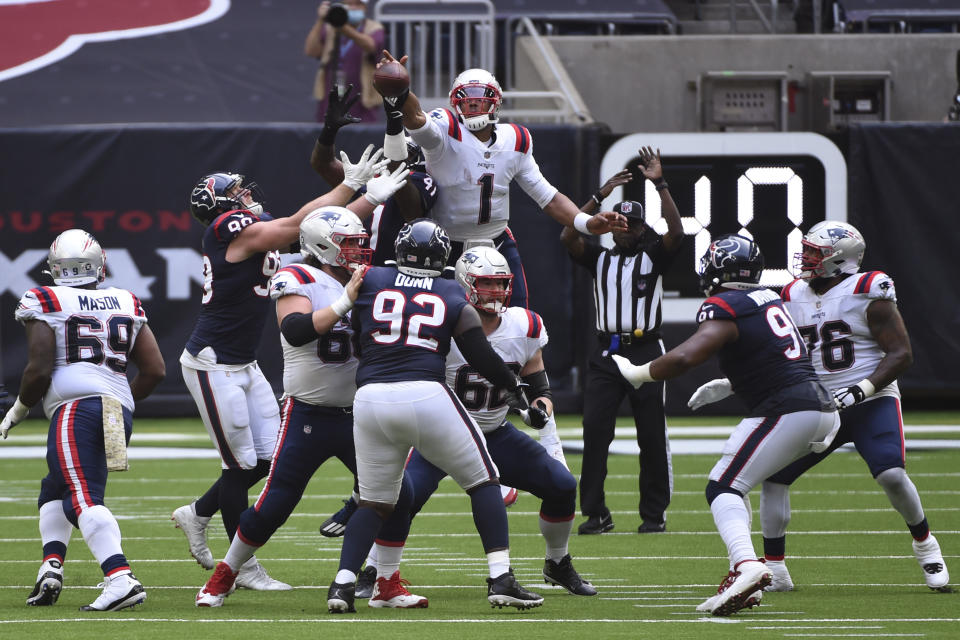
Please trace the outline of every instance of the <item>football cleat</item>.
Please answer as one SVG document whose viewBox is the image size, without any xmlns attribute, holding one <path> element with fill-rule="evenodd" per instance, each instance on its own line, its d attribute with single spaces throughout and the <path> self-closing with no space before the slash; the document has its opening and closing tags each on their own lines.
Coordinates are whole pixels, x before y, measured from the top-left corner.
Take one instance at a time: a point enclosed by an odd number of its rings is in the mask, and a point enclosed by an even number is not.
<svg viewBox="0 0 960 640">
<path fill-rule="evenodd" d="M 194 503 L 177 508 L 172 514 L 171 519 L 175 522 L 175 526 L 183 531 L 188 541 L 191 554 L 204 569 L 213 569 L 216 565 L 213 555 L 208 546 L 206 531 L 210 518 L 197 516 L 194 509 Z"/>
<path fill-rule="evenodd" d="M 54 558 L 43 562 L 38 573 L 37 581 L 34 588 L 26 600 L 26 604 L 30 606 L 49 606 L 55 604 L 62 590 L 63 576 L 62 563 Z"/>
<path fill-rule="evenodd" d="M 515 504 L 518 498 L 518 493 L 517 489 L 503 485 L 501 485 L 500 488 L 503 501 L 505 507 L 509 507 Z"/>
<path fill-rule="evenodd" d="M 542 606 L 543 598 L 539 595 L 523 588 L 516 579 L 511 568 L 506 572 L 495 578 L 487 578 L 488 590 L 488 601 L 492 607 L 502 608 L 504 606 L 511 606 L 522 610 Z"/>
<path fill-rule="evenodd" d="M 784 561 L 765 560 L 765 563 L 772 573 L 772 579 L 770 584 L 764 588 L 764 591 L 773 592 L 782 592 L 794 590 L 794 584 Z"/>
<path fill-rule="evenodd" d="M 265 570 L 255 557 L 251 557 L 240 569 L 235 580 L 237 588 L 242 588 L 260 591 L 280 591 L 293 590 L 292 586 L 283 582 L 276 580 L 269 576 Z"/>
<path fill-rule="evenodd" d="M 323 522 L 319 530 L 321 534 L 327 537 L 338 537 L 343 536 L 347 524 L 350 518 L 357 509 L 357 503 L 352 497 L 344 501 L 344 507 Z"/>
<path fill-rule="evenodd" d="M 567 554 L 558 562 L 549 559 L 545 560 L 543 571 L 544 582 L 565 588 L 568 592 L 574 595 L 591 596 L 596 595 L 597 591 L 590 582 L 583 579 L 573 567 L 571 555 Z"/>
<path fill-rule="evenodd" d="M 354 604 L 355 592 L 355 585 L 352 583 L 344 584 L 332 582 L 328 590 L 327 606 L 330 613 L 355 613 L 356 611 Z"/>
<path fill-rule="evenodd" d="M 80 611 L 117 611 L 143 603 L 146 598 L 146 593 L 142 585 L 131 572 L 125 574 L 105 577 L 104 582 L 99 585 L 103 587 L 103 592 L 93 603 L 80 607 Z"/>
<path fill-rule="evenodd" d="M 949 574 L 937 540 L 931 532 L 922 542 L 914 540 L 912 544 L 915 557 L 923 570 L 926 584 L 929 588 L 940 591 L 949 591 Z"/>
<path fill-rule="evenodd" d="M 234 591 L 236 587 L 235 583 L 237 575 L 232 570 L 225 562 L 219 562 L 213 574 L 204 586 L 198 593 L 195 600 L 195 606 L 200 607 L 218 607 L 222 606 L 224 599 Z"/>
<path fill-rule="evenodd" d="M 401 578 L 399 570 L 393 573 L 390 578 L 378 577 L 372 594 L 367 605 L 374 608 L 428 608 L 428 598 L 411 594 L 405 587 L 410 582 Z"/>
<path fill-rule="evenodd" d="M 355 590 L 355 598 L 366 599 L 371 598 L 377 579 L 377 571 L 375 566 L 368 566 L 358 574 Z"/>
<path fill-rule="evenodd" d="M 744 608 L 755 606 L 760 603 L 760 599 L 755 597 L 755 593 L 771 583 L 772 577 L 772 571 L 763 563 L 756 560 L 748 560 L 738 564 L 734 571 L 729 572 L 720 585 L 716 594 L 696 607 L 697 611 L 708 611 L 715 616 L 729 616 Z"/>
</svg>

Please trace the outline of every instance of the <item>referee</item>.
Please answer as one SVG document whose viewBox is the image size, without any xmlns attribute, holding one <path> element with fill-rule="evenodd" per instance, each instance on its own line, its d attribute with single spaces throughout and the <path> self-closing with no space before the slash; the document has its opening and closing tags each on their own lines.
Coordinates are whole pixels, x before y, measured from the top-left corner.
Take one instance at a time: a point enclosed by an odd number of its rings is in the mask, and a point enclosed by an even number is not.
<svg viewBox="0 0 960 640">
<path fill-rule="evenodd" d="M 666 234 L 661 237 L 645 223 L 642 204 L 632 201 L 619 202 L 613 209 L 627 218 L 628 231 L 613 233 L 614 248 L 608 249 L 589 243 L 574 229 L 564 228 L 561 238 L 573 261 L 588 269 L 592 276 L 599 345 L 590 358 L 585 381 L 583 427 L 584 450 L 580 486 L 581 512 L 588 518 L 579 527 L 578 534 L 598 534 L 614 529 L 611 513 L 605 503 L 604 485 L 609 447 L 614 437 L 616 416 L 624 395 L 629 398 L 635 421 L 637 442 L 640 448 L 639 511 L 642 520 L 638 533 L 665 532 L 665 513 L 672 493 L 672 468 L 664 414 L 664 387 L 662 382 L 646 384 L 636 389 L 626 382 L 610 355 L 617 353 L 639 365 L 665 353 L 660 334 L 662 318 L 662 274 L 669 266 L 683 239 L 681 218 L 663 176 L 659 149 L 655 155 L 650 147 L 639 151 L 641 173 L 652 181 L 661 199 L 662 214 L 667 224 Z M 633 179 L 628 168 L 610 178 L 582 209 L 590 214 L 614 188 Z"/>
</svg>

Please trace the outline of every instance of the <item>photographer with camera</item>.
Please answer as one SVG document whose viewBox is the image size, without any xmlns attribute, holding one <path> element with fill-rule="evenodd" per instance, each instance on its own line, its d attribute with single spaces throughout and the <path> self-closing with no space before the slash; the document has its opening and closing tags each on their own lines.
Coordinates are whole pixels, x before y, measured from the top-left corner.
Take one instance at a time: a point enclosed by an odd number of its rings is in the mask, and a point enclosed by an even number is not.
<svg viewBox="0 0 960 640">
<path fill-rule="evenodd" d="M 383 120 L 382 99 L 373 86 L 373 78 L 376 61 L 384 47 L 385 32 L 382 24 L 366 17 L 366 0 L 346 0 L 342 3 L 334 3 L 324 0 L 318 7 L 317 20 L 307 36 L 304 48 L 305 55 L 319 59 L 320 63 L 314 85 L 314 96 L 318 101 L 316 120 L 323 123 L 327 107 L 327 99 L 332 86 L 339 85 L 341 94 L 349 83 L 360 88 L 360 102 L 352 108 L 352 114 L 362 122 L 377 122 Z"/>
</svg>

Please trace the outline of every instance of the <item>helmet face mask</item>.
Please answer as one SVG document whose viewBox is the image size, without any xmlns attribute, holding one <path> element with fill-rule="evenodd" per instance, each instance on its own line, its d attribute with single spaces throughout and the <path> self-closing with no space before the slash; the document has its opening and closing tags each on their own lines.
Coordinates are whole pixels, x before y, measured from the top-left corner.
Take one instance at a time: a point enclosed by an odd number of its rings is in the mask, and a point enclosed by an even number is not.
<svg viewBox="0 0 960 640">
<path fill-rule="evenodd" d="M 315 258 L 321 263 L 353 271 L 361 265 L 367 266 L 371 263 L 373 251 L 367 246 L 369 237 L 360 220 L 353 212 L 343 207 L 335 206 L 324 206 L 308 214 L 300 225 L 300 243 L 302 252 Z"/>
<path fill-rule="evenodd" d="M 704 294 L 709 296 L 712 290 L 718 286 L 734 289 L 755 289 L 760 287 L 759 282 L 764 266 L 764 258 L 757 244 L 748 238 L 733 234 L 727 234 L 718 237 L 712 241 L 707 250 L 700 260 L 700 287 Z"/>
<path fill-rule="evenodd" d="M 794 271 L 800 279 L 830 278 L 842 274 L 853 274 L 859 270 L 865 250 L 865 242 L 859 231 L 851 225 L 838 221 L 824 221 L 813 226 L 802 239 L 803 251 L 794 255 Z"/>
<path fill-rule="evenodd" d="M 466 291 L 469 303 L 482 312 L 497 314 L 505 312 L 512 292 L 513 275 L 505 258 L 492 247 L 476 246 L 465 251 L 458 260 L 456 266 L 456 279 Z"/>
<path fill-rule="evenodd" d="M 451 248 L 450 240 L 443 228 L 428 218 L 419 218 L 404 225 L 398 234 L 394 244 L 398 271 L 404 274 L 415 277 L 437 277 L 441 276 L 448 260 Z"/>
<path fill-rule="evenodd" d="M 451 108 L 468 130 L 473 131 L 480 131 L 489 125 L 498 123 L 500 109 L 502 101 L 502 90 L 499 83 L 491 73 L 482 69 L 468 69 L 456 77 L 449 95 Z"/>
<path fill-rule="evenodd" d="M 264 195 L 257 183 L 246 179 L 243 175 L 229 172 L 220 172 L 207 175 L 195 185 L 190 197 L 190 209 L 195 218 L 205 225 L 209 225 L 221 214 L 234 210 L 246 210 L 256 215 L 263 213 Z"/>
<path fill-rule="evenodd" d="M 55 284 L 62 286 L 79 286 L 102 282 L 106 275 L 105 269 L 106 259 L 105 253 L 94 237 L 85 231 L 78 229 L 70 229 L 60 234 L 50 246 L 47 262 L 50 274 Z"/>
</svg>

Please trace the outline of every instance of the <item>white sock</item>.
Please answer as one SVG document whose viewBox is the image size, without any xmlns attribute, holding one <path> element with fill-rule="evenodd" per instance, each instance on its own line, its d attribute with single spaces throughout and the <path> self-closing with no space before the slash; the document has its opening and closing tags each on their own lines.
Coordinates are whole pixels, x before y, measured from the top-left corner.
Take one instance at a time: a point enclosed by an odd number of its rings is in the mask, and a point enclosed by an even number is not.
<svg viewBox="0 0 960 640">
<path fill-rule="evenodd" d="M 377 544 L 372 545 L 367 557 L 366 562 L 366 566 L 369 567 L 378 568 L 379 564 L 378 565 L 379 558 L 378 560 Z"/>
<path fill-rule="evenodd" d="M 46 503 L 39 508 L 39 528 L 42 546 L 52 542 L 60 542 L 67 546 L 71 537 L 73 526 L 66 517 L 63 511 L 63 504 L 61 500 L 55 500 Z"/>
<path fill-rule="evenodd" d="M 509 550 L 502 550 L 500 551 L 494 551 L 486 554 L 489 568 L 490 578 L 495 578 L 509 571 L 510 565 Z"/>
<path fill-rule="evenodd" d="M 877 476 L 876 480 L 884 490 L 892 506 L 904 519 L 907 524 L 911 526 L 918 524 L 925 518 L 919 494 L 914 484 L 901 467 L 895 467 L 884 471 Z"/>
<path fill-rule="evenodd" d="M 121 543 L 121 533 L 117 521 L 108 508 L 102 505 L 94 505 L 81 513 L 78 519 L 79 528 L 87 545 L 99 564 L 103 564 L 108 558 L 118 554 L 123 554 Z"/>
<path fill-rule="evenodd" d="M 735 566 L 739 563 L 746 560 L 758 560 L 752 545 L 748 523 L 748 515 L 742 497 L 731 493 L 722 493 L 713 500 L 711 509 L 717 529 L 726 545 L 731 566 Z"/>
<path fill-rule="evenodd" d="M 239 535 L 235 535 L 233 540 L 223 560 L 231 569 L 234 573 L 238 573 L 241 567 L 251 559 L 252 559 L 258 547 L 245 543 L 241 539 Z"/>
<path fill-rule="evenodd" d="M 559 521 L 549 521 L 544 519 L 541 514 L 539 521 L 539 527 L 546 543 L 546 549 L 545 554 L 546 558 L 557 562 L 568 554 L 568 541 L 573 528 L 574 521 L 572 516 L 569 520 Z"/>
<path fill-rule="evenodd" d="M 202 526 L 207 527 L 211 518 L 211 516 L 199 516 L 196 511 L 196 500 L 190 504 L 190 508 L 194 516 Z"/>
<path fill-rule="evenodd" d="M 358 578 L 354 572 L 344 569 L 340 569 L 337 573 L 334 581 L 339 584 L 354 584 Z"/>
<path fill-rule="evenodd" d="M 378 578 L 390 578 L 399 568 L 404 547 L 403 545 L 396 546 L 392 546 L 375 543 L 374 546 L 377 559 L 375 563 Z"/>
<path fill-rule="evenodd" d="M 760 503 L 760 516 L 762 533 L 765 538 L 777 538 L 784 537 L 791 517 L 789 494 L 789 485 L 765 481 L 762 485 Z"/>
</svg>

